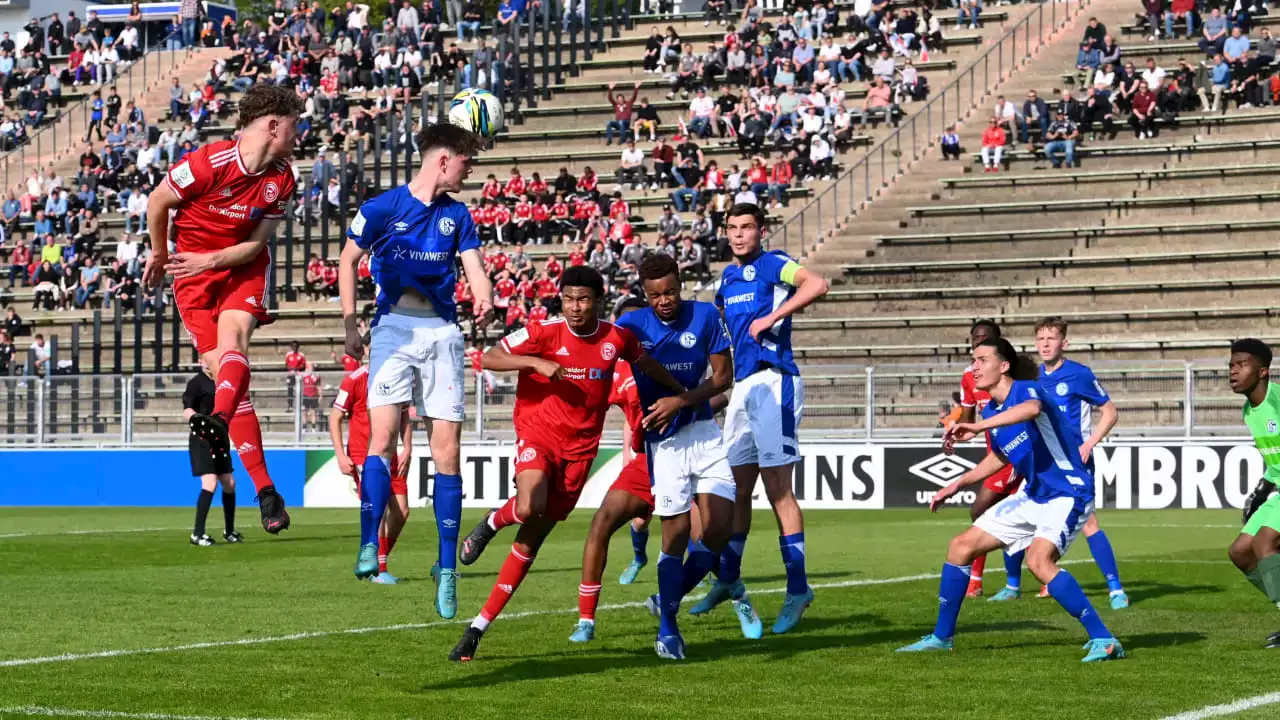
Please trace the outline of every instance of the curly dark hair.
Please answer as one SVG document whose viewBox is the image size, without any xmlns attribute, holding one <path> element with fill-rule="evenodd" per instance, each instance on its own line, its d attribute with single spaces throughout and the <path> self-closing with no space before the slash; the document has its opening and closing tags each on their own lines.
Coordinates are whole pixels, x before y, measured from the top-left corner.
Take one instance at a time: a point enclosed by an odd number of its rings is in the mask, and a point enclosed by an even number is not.
<svg viewBox="0 0 1280 720">
<path fill-rule="evenodd" d="M 644 281 L 661 279 L 673 274 L 678 280 L 680 276 L 679 266 L 675 259 L 663 253 L 653 253 L 644 258 L 638 269 L 639 278 Z"/>
<path fill-rule="evenodd" d="M 456 155 L 474 156 L 485 148 L 486 142 L 483 138 L 465 129 L 450 123 L 438 123 L 425 126 L 419 133 L 417 137 L 418 149 L 422 156 L 435 149 L 444 148 Z"/>
<path fill-rule="evenodd" d="M 239 101 L 239 115 L 237 129 L 243 129 L 261 117 L 276 115 L 296 118 L 303 112 L 304 104 L 293 89 L 283 86 L 258 84 L 251 87 Z"/>
</svg>

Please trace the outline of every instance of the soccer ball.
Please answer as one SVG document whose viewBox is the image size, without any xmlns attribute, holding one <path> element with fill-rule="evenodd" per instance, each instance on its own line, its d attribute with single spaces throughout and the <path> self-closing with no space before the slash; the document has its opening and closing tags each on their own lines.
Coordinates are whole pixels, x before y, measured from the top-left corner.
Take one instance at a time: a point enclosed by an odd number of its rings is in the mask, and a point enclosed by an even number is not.
<svg viewBox="0 0 1280 720">
<path fill-rule="evenodd" d="M 503 105 L 493 93 L 482 89 L 467 89 L 456 95 L 450 103 L 448 117 L 451 124 L 461 127 L 487 139 L 491 139 L 502 129 L 504 122 Z"/>
</svg>

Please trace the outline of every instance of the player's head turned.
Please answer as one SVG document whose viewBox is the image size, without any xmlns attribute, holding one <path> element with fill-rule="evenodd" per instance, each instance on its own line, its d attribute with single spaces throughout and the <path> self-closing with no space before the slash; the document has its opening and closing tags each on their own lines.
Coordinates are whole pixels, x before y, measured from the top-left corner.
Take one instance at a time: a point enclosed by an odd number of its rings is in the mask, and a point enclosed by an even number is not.
<svg viewBox="0 0 1280 720">
<path fill-rule="evenodd" d="M 665 321 L 673 320 L 680 311 L 682 285 L 677 261 L 669 255 L 661 253 L 655 253 L 648 256 L 641 262 L 638 272 L 648 304 L 652 307 L 659 318 Z"/>
<path fill-rule="evenodd" d="M 450 123 L 429 124 L 417 135 L 417 142 L 422 162 L 419 178 L 433 182 L 436 195 L 446 192 L 460 192 L 465 181 L 471 172 L 473 159 L 484 147 L 484 141 L 480 136 Z"/>
<path fill-rule="evenodd" d="M 303 109 L 303 103 L 294 90 L 284 86 L 260 84 L 251 87 L 238 102 L 239 114 L 237 127 L 242 133 L 242 141 L 261 147 L 266 146 L 268 158 L 277 159 L 289 157 L 293 152 L 296 133 L 296 122 Z"/>
<path fill-rule="evenodd" d="M 1234 341 L 1231 347 L 1231 354 L 1229 362 L 1229 381 L 1232 391 L 1236 393 L 1250 395 L 1262 384 L 1269 382 L 1269 369 L 1272 359 L 1272 350 L 1265 342 L 1254 338 L 1245 338 Z"/>
<path fill-rule="evenodd" d="M 765 215 L 760 206 L 754 203 L 736 203 L 726 212 L 725 219 L 729 248 L 737 260 L 749 262 L 761 250 L 761 239 L 765 225 Z"/>
<path fill-rule="evenodd" d="M 604 293 L 603 279 L 599 272 L 593 268 L 584 265 L 571 267 L 564 271 L 561 280 L 561 313 L 567 325 L 574 331 L 592 330 L 599 319 L 599 303 Z"/>
<path fill-rule="evenodd" d="M 1007 377 L 1011 382 L 1022 359 L 1008 340 L 1001 338 L 988 338 L 979 342 L 973 349 L 973 373 L 975 385 L 980 390 L 990 390 Z"/>
<path fill-rule="evenodd" d="M 971 348 L 975 348 L 984 341 L 990 339 L 999 339 L 1002 335 L 1000 327 L 994 320 L 986 319 L 979 319 L 973 323 L 969 332 Z"/>
<path fill-rule="evenodd" d="M 639 297 L 631 296 L 623 299 L 615 306 L 613 315 L 615 320 L 633 311 L 640 310 L 648 307 L 647 303 Z"/>
<path fill-rule="evenodd" d="M 1060 361 L 1067 346 L 1068 323 L 1061 316 L 1051 316 L 1038 321 L 1034 328 L 1035 334 L 1036 347 L 1042 362 L 1048 365 L 1055 366 Z"/>
</svg>

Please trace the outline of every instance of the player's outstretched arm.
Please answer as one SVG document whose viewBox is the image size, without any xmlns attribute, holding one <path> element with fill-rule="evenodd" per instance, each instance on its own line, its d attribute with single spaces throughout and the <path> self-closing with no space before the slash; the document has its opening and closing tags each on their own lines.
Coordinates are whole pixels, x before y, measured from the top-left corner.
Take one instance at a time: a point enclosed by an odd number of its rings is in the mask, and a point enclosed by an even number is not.
<svg viewBox="0 0 1280 720">
<path fill-rule="evenodd" d="M 359 262 L 365 251 L 354 240 L 349 238 L 341 251 L 338 267 L 339 274 L 338 283 L 344 326 L 345 337 L 344 344 L 345 353 L 353 358 L 360 359 L 363 353 L 363 343 L 359 333 L 356 307 L 357 303 L 357 274 Z"/>
<path fill-rule="evenodd" d="M 944 440 L 950 440 L 963 442 L 981 433 L 995 428 L 1008 426 L 1033 420 L 1041 413 L 1041 402 L 1036 399 L 1028 399 L 991 417 L 975 423 L 957 423 L 948 428 L 944 435 Z"/>
<path fill-rule="evenodd" d="M 466 280 L 472 292 L 474 298 L 473 302 L 474 314 L 478 326 L 482 328 L 486 326 L 492 318 L 493 306 L 493 290 L 492 283 L 485 270 L 479 250 L 471 249 L 461 253 L 460 258 Z"/>
<path fill-rule="evenodd" d="M 996 452 L 990 451 L 979 464 L 936 493 L 930 503 L 930 510 L 935 513 L 938 506 L 965 487 L 979 483 L 996 473 L 1007 464 L 1006 458 Z"/>
<path fill-rule="evenodd" d="M 552 361 L 531 355 L 521 355 L 510 353 L 500 344 L 489 349 L 481 358 L 482 368 L 500 372 L 529 370 L 553 379 L 561 377 L 563 371 L 560 365 Z"/>
<path fill-rule="evenodd" d="M 796 288 L 796 293 L 771 313 L 752 322 L 748 328 L 753 340 L 759 340 L 759 335 L 774 325 L 800 311 L 828 293 L 829 283 L 824 277 L 812 272 L 793 261 L 788 261 L 781 270 L 779 276 L 782 281 Z"/>
<path fill-rule="evenodd" d="M 180 205 L 182 200 L 168 187 L 167 183 L 162 182 L 152 191 L 148 201 L 147 213 L 148 231 L 152 253 L 145 266 L 142 279 L 144 286 L 152 288 L 159 287 L 163 281 L 166 265 L 168 261 L 169 214 Z"/>
</svg>

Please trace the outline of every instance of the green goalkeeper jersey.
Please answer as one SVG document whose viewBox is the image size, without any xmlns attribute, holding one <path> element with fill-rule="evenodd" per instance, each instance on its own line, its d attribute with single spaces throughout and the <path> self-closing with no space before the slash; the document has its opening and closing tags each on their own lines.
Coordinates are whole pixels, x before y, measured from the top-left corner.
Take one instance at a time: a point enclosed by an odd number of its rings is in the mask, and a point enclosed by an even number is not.
<svg viewBox="0 0 1280 720">
<path fill-rule="evenodd" d="M 1243 409 L 1244 420 L 1254 438 L 1255 444 L 1264 461 L 1266 479 L 1276 485 L 1280 485 L 1280 386 L 1273 382 L 1268 382 L 1267 393 L 1262 403 L 1254 408 L 1246 399 Z"/>
</svg>

